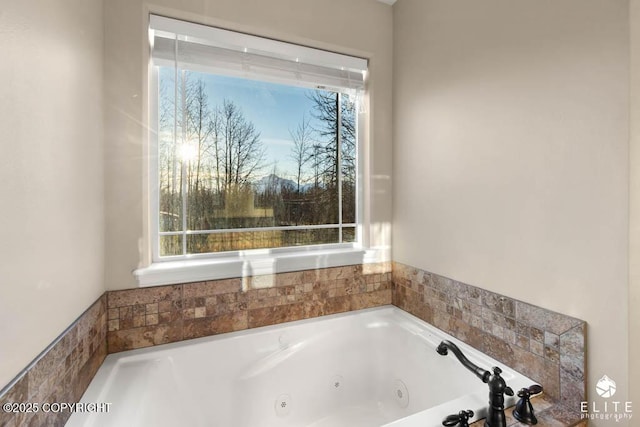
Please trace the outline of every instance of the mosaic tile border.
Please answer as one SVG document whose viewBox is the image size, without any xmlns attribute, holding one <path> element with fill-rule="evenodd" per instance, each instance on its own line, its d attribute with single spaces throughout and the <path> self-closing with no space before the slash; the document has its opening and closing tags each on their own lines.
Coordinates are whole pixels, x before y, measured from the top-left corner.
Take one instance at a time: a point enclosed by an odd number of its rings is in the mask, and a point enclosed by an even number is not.
<svg viewBox="0 0 640 427">
<path fill-rule="evenodd" d="M 107 292 L 108 330 L 107 334 L 108 352 L 112 353 L 234 331 L 388 304 L 392 303 L 391 276 L 391 263 L 377 263 L 229 279 Z"/>
<path fill-rule="evenodd" d="M 400 263 L 394 262 L 392 270 L 393 290 L 393 304 L 435 326 L 535 380 L 544 386 L 546 395 L 572 410 L 579 411 L 581 401 L 585 400 L 586 388 L 585 362 L 586 346 L 586 322 L 532 305 Z"/>
<path fill-rule="evenodd" d="M 107 295 L 103 295 L 87 310 L 11 383 L 0 392 L 0 407 L 6 403 L 36 403 L 40 405 L 48 403 L 75 402 L 79 401 L 107 354 L 106 341 L 107 326 L 106 317 Z M 0 411 L 0 427 L 36 426 L 63 426 L 71 415 L 68 411 L 56 413 L 39 411 L 35 413 L 22 413 L 14 414 Z"/>
</svg>

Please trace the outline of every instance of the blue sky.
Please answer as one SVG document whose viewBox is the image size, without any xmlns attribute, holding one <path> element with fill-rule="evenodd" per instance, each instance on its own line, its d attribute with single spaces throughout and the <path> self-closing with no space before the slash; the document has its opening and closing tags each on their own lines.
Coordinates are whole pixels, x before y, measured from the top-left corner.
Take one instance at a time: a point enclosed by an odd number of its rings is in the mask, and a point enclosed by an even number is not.
<svg viewBox="0 0 640 427">
<path fill-rule="evenodd" d="M 225 99 L 232 101 L 239 107 L 247 120 L 253 123 L 260 135 L 266 149 L 266 161 L 268 165 L 262 170 L 260 176 L 272 173 L 275 165 L 279 176 L 293 179 L 297 165 L 291 157 L 293 145 L 290 132 L 295 130 L 305 117 L 309 120 L 312 127 L 319 127 L 319 122 L 312 117 L 313 103 L 308 96 L 310 89 L 298 87 L 245 79 L 203 73 L 189 72 L 196 77 L 201 77 L 206 84 L 209 104 L 212 109 L 222 104 Z M 172 81 L 174 69 L 165 69 L 168 74 L 163 76 Z"/>
<path fill-rule="evenodd" d="M 217 76 L 201 74 L 207 83 L 210 102 L 214 105 L 221 105 L 224 99 L 231 100 L 239 106 L 247 119 L 252 122 L 260 133 L 262 140 L 267 148 L 267 156 L 270 167 L 265 169 L 264 173 L 271 173 L 275 164 L 280 175 L 290 177 L 296 169 L 296 163 L 290 158 L 293 145 L 289 131 L 294 131 L 305 115 L 314 122 L 311 113 L 314 104 L 308 97 L 309 89 L 251 80 L 222 76 Z"/>
</svg>

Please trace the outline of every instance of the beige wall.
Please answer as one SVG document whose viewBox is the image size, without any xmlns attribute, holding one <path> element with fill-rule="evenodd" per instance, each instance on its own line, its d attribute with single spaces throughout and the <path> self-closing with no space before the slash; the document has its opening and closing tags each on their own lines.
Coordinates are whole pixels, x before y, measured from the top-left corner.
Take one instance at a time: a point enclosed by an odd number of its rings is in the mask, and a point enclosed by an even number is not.
<svg viewBox="0 0 640 427">
<path fill-rule="evenodd" d="M 103 293 L 103 265 L 102 82 L 102 4 L 101 0 L 25 1 L 0 0 L 0 82 L 0 240 L 0 389 L 4 386 Z"/>
<path fill-rule="evenodd" d="M 399 0 L 394 7 L 394 188 L 393 256 L 395 260 L 588 321 L 588 394 L 595 398 L 594 384 L 604 373 L 618 382 L 617 400 L 628 399 L 628 207 L 629 47 L 628 0 Z"/>
<path fill-rule="evenodd" d="M 106 283 L 109 290 L 136 287 L 131 271 L 149 261 L 145 242 L 146 218 L 143 162 L 145 142 L 145 87 L 146 14 L 148 10 L 190 20 L 350 54 L 364 55 L 370 58 L 371 123 L 366 130 L 371 136 L 371 150 L 367 160 L 372 178 L 366 185 L 372 201 L 369 211 L 375 239 L 371 244 L 378 246 L 390 245 L 391 194 L 391 108 L 392 10 L 390 6 L 371 0 L 329 0 L 325 1 L 303 0 L 225 0 L 199 1 L 159 0 L 151 4 L 141 0 L 111 0 L 105 2 L 106 124 L 106 202 L 107 206 Z"/>
<path fill-rule="evenodd" d="M 640 52 L 640 0 L 630 0 L 630 30 L 631 75 L 630 143 L 630 243 L 629 312 L 629 342 L 630 348 L 629 361 L 640 361 L 640 312 L 638 308 L 640 304 Z M 629 371 L 630 397 L 632 401 L 640 402 L 640 367 L 637 362 L 629 364 Z"/>
</svg>

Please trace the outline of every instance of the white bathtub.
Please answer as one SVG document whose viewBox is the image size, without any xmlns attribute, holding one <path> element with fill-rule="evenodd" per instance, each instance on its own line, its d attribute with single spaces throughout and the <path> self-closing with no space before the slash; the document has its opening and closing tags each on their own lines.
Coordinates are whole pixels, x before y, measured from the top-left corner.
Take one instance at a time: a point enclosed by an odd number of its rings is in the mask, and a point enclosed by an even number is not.
<svg viewBox="0 0 640 427">
<path fill-rule="evenodd" d="M 534 382 L 398 308 L 388 306 L 220 335 L 144 349 L 109 355 L 82 398 L 82 402 L 111 403 L 109 413 L 74 413 L 66 426 L 132 427 L 136 426 L 271 427 L 368 427 L 388 425 L 395 427 L 440 426 L 444 416 L 466 409 L 475 410 L 477 418 L 485 417 L 489 387 L 461 365 L 450 352 L 448 356 L 437 355 L 435 348 L 441 340 L 447 339 L 457 344 L 472 362 L 485 369 L 501 365 L 505 380 L 515 391 Z M 514 404 L 514 398 L 507 398 L 507 405 Z"/>
</svg>

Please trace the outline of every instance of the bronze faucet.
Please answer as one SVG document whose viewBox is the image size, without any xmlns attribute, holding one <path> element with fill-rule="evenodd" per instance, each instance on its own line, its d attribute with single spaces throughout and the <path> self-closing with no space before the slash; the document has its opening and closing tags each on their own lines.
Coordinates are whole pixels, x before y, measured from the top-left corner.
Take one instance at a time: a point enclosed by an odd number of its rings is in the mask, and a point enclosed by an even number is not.
<svg viewBox="0 0 640 427">
<path fill-rule="evenodd" d="M 455 344 L 451 343 L 450 341 L 444 340 L 438 346 L 436 350 L 440 355 L 447 355 L 450 349 L 459 361 L 469 370 L 489 386 L 489 404 L 488 413 L 483 427 L 506 427 L 506 420 L 504 410 L 504 395 L 513 396 L 514 392 L 511 388 L 507 386 L 504 380 L 501 376 L 502 370 L 498 367 L 494 367 L 492 373 L 481 368 L 469 361 Z"/>
</svg>

